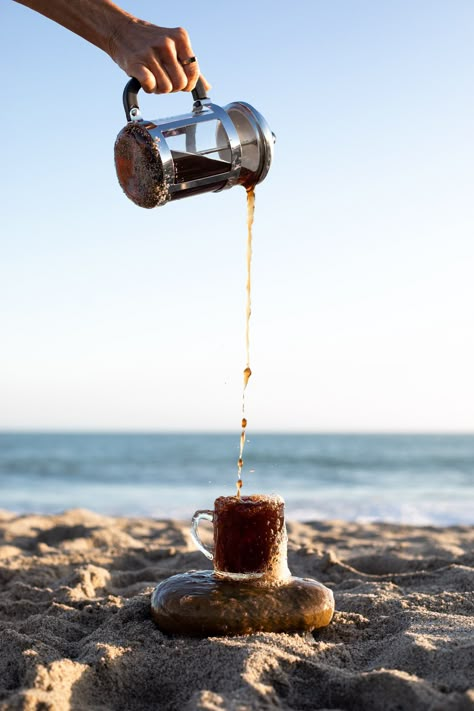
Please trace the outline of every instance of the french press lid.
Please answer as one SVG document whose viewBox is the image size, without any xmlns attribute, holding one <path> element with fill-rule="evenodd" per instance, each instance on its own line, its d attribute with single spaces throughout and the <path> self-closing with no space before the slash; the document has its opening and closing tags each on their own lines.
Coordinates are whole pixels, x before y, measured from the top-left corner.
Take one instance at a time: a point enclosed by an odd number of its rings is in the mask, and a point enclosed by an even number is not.
<svg viewBox="0 0 474 711">
<path fill-rule="evenodd" d="M 171 200 L 211 191 L 215 192 L 240 184 L 249 190 L 266 177 L 272 160 L 274 137 L 265 120 L 252 106 L 243 102 L 234 102 L 224 107 L 213 104 L 207 96 L 201 78 L 192 93 L 194 102 L 191 113 L 171 118 L 148 121 L 142 118 L 138 103 L 137 94 L 141 87 L 138 81 L 132 78 L 126 85 L 123 95 L 124 107 L 128 122 L 118 135 L 115 144 L 115 165 L 119 182 L 126 195 L 139 207 L 150 208 L 165 204 Z"/>
</svg>

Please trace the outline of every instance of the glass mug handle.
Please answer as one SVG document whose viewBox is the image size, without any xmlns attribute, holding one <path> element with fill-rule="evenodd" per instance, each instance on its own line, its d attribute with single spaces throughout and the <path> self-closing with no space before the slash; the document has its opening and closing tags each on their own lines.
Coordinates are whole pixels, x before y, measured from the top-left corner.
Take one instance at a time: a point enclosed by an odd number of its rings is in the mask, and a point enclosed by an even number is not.
<svg viewBox="0 0 474 711">
<path fill-rule="evenodd" d="M 213 560 L 213 552 L 203 544 L 199 536 L 198 529 L 199 524 L 201 520 L 206 520 L 212 523 L 214 518 L 213 511 L 209 510 L 199 510 L 194 513 L 192 519 L 192 523 L 191 534 L 194 541 L 197 547 L 208 559 Z"/>
</svg>

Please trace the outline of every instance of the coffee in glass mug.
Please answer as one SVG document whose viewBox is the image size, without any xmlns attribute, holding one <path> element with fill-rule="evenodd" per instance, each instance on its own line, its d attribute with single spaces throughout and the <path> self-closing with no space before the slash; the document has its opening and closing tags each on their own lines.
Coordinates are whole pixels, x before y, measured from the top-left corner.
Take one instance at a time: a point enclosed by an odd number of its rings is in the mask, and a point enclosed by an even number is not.
<svg viewBox="0 0 474 711">
<path fill-rule="evenodd" d="M 249 496 L 221 496 L 214 501 L 214 510 L 200 510 L 195 513 L 192 520 L 192 534 L 197 547 L 214 563 L 214 572 L 219 576 L 240 580 L 259 578 L 266 581 L 274 581 L 283 580 L 290 576 L 287 564 L 287 537 L 284 513 L 284 500 L 279 496 L 251 495 Z M 202 519 L 213 522 L 213 547 L 209 550 L 200 539 L 197 526 Z"/>
</svg>

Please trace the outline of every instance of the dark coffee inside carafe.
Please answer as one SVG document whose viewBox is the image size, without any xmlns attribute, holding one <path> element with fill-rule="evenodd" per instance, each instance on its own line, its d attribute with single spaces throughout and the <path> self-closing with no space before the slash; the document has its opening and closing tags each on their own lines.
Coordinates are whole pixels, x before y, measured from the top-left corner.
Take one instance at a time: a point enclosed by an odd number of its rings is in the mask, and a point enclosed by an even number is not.
<svg viewBox="0 0 474 711">
<path fill-rule="evenodd" d="M 201 178 L 217 175 L 220 173 L 225 173 L 230 170 L 230 165 L 224 161 L 197 154 L 175 151 L 171 151 L 174 164 L 176 182 L 187 182 Z M 212 188 L 216 190 L 215 183 Z"/>
<path fill-rule="evenodd" d="M 214 176 L 227 173 L 231 169 L 231 165 L 227 162 L 203 155 L 176 151 L 171 151 L 174 165 L 176 183 L 183 183 L 202 178 Z M 237 183 L 248 189 L 253 188 L 255 184 L 255 173 L 247 168 L 242 167 L 238 178 Z M 214 183 L 208 188 L 214 191 L 219 190 L 219 184 Z M 222 189 L 226 183 L 226 178 L 222 183 Z M 201 186 L 204 192 L 207 186 Z"/>
</svg>

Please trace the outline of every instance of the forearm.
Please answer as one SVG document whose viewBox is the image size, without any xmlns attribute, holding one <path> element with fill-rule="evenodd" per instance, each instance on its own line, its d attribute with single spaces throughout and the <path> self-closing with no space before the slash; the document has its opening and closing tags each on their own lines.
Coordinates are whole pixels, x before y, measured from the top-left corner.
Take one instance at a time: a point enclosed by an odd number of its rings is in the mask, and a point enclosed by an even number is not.
<svg viewBox="0 0 474 711">
<path fill-rule="evenodd" d="M 97 46 L 104 51 L 110 54 L 114 38 L 124 24 L 133 23 L 136 19 L 109 0 L 15 0 L 15 1 L 40 13 Z"/>
</svg>

